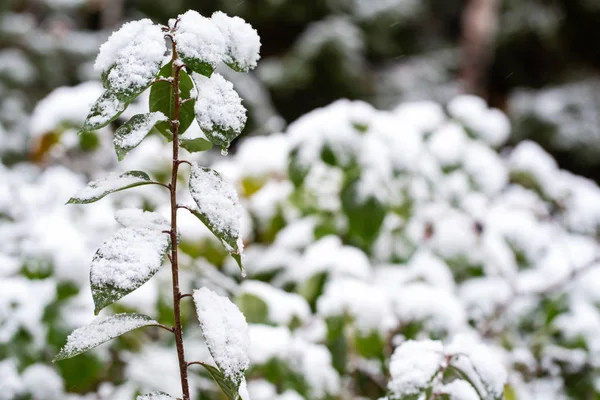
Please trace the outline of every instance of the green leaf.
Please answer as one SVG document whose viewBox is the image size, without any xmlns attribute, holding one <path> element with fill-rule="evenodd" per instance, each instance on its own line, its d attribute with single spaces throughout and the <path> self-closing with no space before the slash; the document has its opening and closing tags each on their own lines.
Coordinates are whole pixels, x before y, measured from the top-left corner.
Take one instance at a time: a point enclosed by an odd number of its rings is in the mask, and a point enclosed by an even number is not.
<svg viewBox="0 0 600 400">
<path fill-rule="evenodd" d="M 152 85 L 149 100 L 149 107 L 151 112 L 161 111 L 169 120 L 175 120 L 175 105 L 174 86 L 169 82 L 159 81 Z M 187 130 L 193 121 L 195 116 L 194 109 L 195 100 L 190 100 L 181 105 L 180 109 L 179 120 L 180 124 L 178 133 L 181 135 Z M 179 83 L 180 95 L 181 100 L 186 100 L 191 97 L 190 93 L 194 86 L 192 80 L 182 68 L 179 74 L 180 79 Z M 172 137 L 171 126 L 169 122 L 160 122 L 155 126 L 163 135 Z M 161 69 L 158 76 L 165 78 L 172 78 L 174 73 L 172 66 L 172 61 Z"/>
<path fill-rule="evenodd" d="M 99 129 L 107 125 L 111 122 L 118 118 L 127 107 L 130 104 L 118 98 L 116 94 L 111 91 L 107 90 L 97 100 L 92 107 L 79 133 L 87 132 Z"/>
<path fill-rule="evenodd" d="M 166 400 L 173 399 L 175 400 L 176 398 L 169 395 L 163 392 L 153 392 L 151 393 L 138 396 L 137 396 L 136 400 Z"/>
<path fill-rule="evenodd" d="M 235 301 L 238 306 L 246 318 L 249 323 L 263 323 L 267 322 L 268 318 L 268 305 L 259 297 L 249 293 L 244 293 L 236 297 Z"/>
<path fill-rule="evenodd" d="M 289 156 L 288 171 L 288 175 L 291 181 L 296 188 L 302 185 L 306 177 L 310 171 L 310 167 L 302 164 L 299 159 L 299 148 L 296 148 L 291 151 Z"/>
<path fill-rule="evenodd" d="M 112 174 L 103 179 L 90 182 L 88 186 L 70 198 L 67 204 L 87 204 L 92 203 L 101 199 L 109 194 L 123 190 L 143 185 L 154 184 L 155 182 L 151 181 L 149 176 L 145 173 L 141 171 L 129 171 L 119 175 Z"/>
<path fill-rule="evenodd" d="M 203 138 L 188 139 L 180 138 L 180 145 L 190 153 L 196 152 L 200 152 L 209 150 L 214 146 L 211 142 Z"/>
<path fill-rule="evenodd" d="M 144 326 L 157 326 L 158 322 L 145 315 L 135 314 L 118 314 L 114 315 L 96 318 L 92 323 L 74 330 L 68 337 L 65 345 L 53 360 L 55 362 L 64 359 L 71 358 L 87 351 L 125 333 Z"/>
<path fill-rule="evenodd" d="M 190 192 L 199 209 L 191 211 L 222 243 L 238 264 L 243 273 L 241 256 L 243 249 L 243 243 L 240 235 L 242 210 L 234 186 L 224 180 L 218 172 L 208 168 L 203 168 L 194 163 L 191 169 L 189 184 Z"/>
<path fill-rule="evenodd" d="M 239 394 L 238 387 L 235 383 L 229 380 L 224 376 L 220 370 L 212 366 L 205 363 L 200 364 L 205 368 L 213 379 L 218 385 L 226 396 L 228 400 L 237 400 L 240 398 Z"/>
<path fill-rule="evenodd" d="M 379 200 L 372 196 L 366 197 L 364 200 L 359 198 L 360 183 L 359 179 L 354 179 L 344 187 L 341 194 L 342 208 L 348 219 L 348 232 L 349 236 L 358 241 L 359 245 L 364 248 L 369 248 L 378 236 L 386 214 L 386 210 Z"/>
<path fill-rule="evenodd" d="M 170 236 L 165 231 L 170 230 L 170 222 L 159 214 L 135 209 L 117 211 L 116 220 L 123 225 L 113 236 L 99 248 L 93 258 L 90 270 L 90 278 L 92 294 L 95 306 L 95 314 L 105 307 L 111 304 L 140 287 L 152 277 L 159 269 L 170 246 Z"/>
<path fill-rule="evenodd" d="M 153 112 L 152 113 L 140 114 L 135 115 L 128 121 L 115 131 L 113 142 L 117 156 L 119 161 L 122 161 L 129 151 L 138 146 L 157 123 L 166 122 L 167 118 L 162 112 Z"/>
<path fill-rule="evenodd" d="M 203 61 L 198 58 L 186 55 L 182 50 L 179 50 L 179 54 L 181 59 L 184 63 L 186 67 L 192 71 L 200 74 L 207 77 L 211 76 L 215 69 L 211 63 Z"/>
</svg>

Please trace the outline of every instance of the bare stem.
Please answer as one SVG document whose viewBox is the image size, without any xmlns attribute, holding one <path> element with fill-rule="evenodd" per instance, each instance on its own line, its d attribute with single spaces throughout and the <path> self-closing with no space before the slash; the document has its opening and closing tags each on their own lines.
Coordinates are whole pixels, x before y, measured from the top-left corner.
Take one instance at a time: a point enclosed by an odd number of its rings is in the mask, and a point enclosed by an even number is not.
<svg viewBox="0 0 600 400">
<path fill-rule="evenodd" d="M 190 362 L 186 365 L 190 366 L 193 365 L 205 365 L 205 363 L 200 361 L 192 361 L 194 362 Z"/>
<path fill-rule="evenodd" d="M 159 327 L 172 333 L 173 333 L 173 328 L 171 328 L 165 325 L 161 324 L 156 324 L 153 326 Z"/>
<path fill-rule="evenodd" d="M 173 67 L 174 108 L 173 119 L 171 123 L 173 135 L 172 171 L 170 187 L 171 227 L 170 233 L 172 246 L 170 259 L 172 268 L 173 301 L 174 315 L 174 323 L 173 332 L 175 336 L 179 365 L 182 390 L 183 396 L 183 400 L 190 400 L 190 395 L 188 379 L 188 365 L 185 359 L 184 347 L 182 333 L 180 302 L 181 296 L 179 285 L 178 260 L 177 231 L 177 195 L 176 197 L 178 169 L 180 163 L 178 159 L 179 155 L 179 120 L 181 104 L 179 91 L 180 75 L 180 68 Z M 178 60 L 178 55 L 175 41 L 173 41 L 172 62 L 175 67 Z"/>
</svg>

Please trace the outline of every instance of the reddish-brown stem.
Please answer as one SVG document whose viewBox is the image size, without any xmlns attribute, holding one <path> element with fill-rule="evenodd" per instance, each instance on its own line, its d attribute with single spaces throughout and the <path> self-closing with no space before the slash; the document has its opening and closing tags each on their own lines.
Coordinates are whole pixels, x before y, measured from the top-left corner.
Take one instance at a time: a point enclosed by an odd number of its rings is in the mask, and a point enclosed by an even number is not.
<svg viewBox="0 0 600 400">
<path fill-rule="evenodd" d="M 173 333 L 173 328 L 167 326 L 162 324 L 156 324 L 153 326 L 159 327 L 172 333 Z"/>
<path fill-rule="evenodd" d="M 190 366 L 193 365 L 203 365 L 206 363 L 199 361 L 192 361 L 194 362 L 190 362 L 186 365 Z"/>
<path fill-rule="evenodd" d="M 182 294 L 180 295 L 180 299 L 182 299 L 186 297 L 192 297 L 193 295 L 189 293 L 185 293 L 187 294 Z"/>
<path fill-rule="evenodd" d="M 177 232 L 177 180 L 179 163 L 179 120 L 181 103 L 180 100 L 179 88 L 180 68 L 175 67 L 173 70 L 174 108 L 173 117 L 171 124 L 173 135 L 172 170 L 170 188 L 171 222 L 171 228 L 170 233 L 172 246 L 170 259 L 172 268 L 173 301 L 174 315 L 174 324 L 173 331 L 176 341 L 176 346 L 178 357 L 181 383 L 183 396 L 183 400 L 190 400 L 190 396 L 188 378 L 188 365 L 185 359 L 181 320 L 181 315 L 180 304 L 181 296 L 179 284 L 178 261 Z M 178 56 L 176 49 L 176 44 L 173 40 L 172 61 L 174 66 L 177 64 Z"/>
</svg>

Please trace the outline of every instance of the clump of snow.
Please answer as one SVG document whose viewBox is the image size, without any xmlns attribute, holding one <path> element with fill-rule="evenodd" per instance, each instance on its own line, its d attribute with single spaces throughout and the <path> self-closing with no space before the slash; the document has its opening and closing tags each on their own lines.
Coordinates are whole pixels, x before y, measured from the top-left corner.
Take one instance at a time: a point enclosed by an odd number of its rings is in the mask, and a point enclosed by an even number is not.
<svg viewBox="0 0 600 400">
<path fill-rule="evenodd" d="M 203 286 L 200 290 L 195 290 L 193 296 L 200 325 L 208 347 L 215 362 L 225 377 L 237 383 L 241 382 L 243 378 L 243 373 L 249 366 L 248 350 L 250 345 L 250 340 L 248 332 L 248 325 L 243 315 L 239 310 L 227 297 L 221 296 Z"/>
<path fill-rule="evenodd" d="M 55 369 L 41 363 L 37 363 L 29 366 L 23 371 L 22 376 L 23 383 L 33 398 L 41 400 L 61 400 L 64 396 L 64 384 L 62 379 Z"/>
<path fill-rule="evenodd" d="M 390 392 L 399 397 L 418 394 L 423 390 L 429 386 L 432 379 L 445 365 L 445 361 L 444 348 L 442 342 L 429 340 L 417 341 L 409 340 L 397 347 L 392 355 L 390 366 L 391 379 L 387 386 Z"/>
<path fill-rule="evenodd" d="M 260 57 L 260 38 L 256 30 L 254 29 L 240 17 L 231 17 L 222 12 L 218 11 L 211 16 L 211 18 L 226 39 L 227 43 L 227 50 L 223 61 L 227 64 L 232 66 L 237 70 L 245 72 L 256 67 L 258 61 Z"/>
<path fill-rule="evenodd" d="M 117 92 L 136 92 L 148 85 L 157 74 L 165 57 L 166 48 L 163 33 L 161 27 L 152 23 L 148 18 L 124 24 L 119 30 L 113 33 L 101 47 L 94 65 L 95 70 L 105 75 L 108 88 Z"/>
<path fill-rule="evenodd" d="M 453 355 L 453 359 L 452 364 L 462 370 L 471 380 L 477 387 L 480 393 L 488 393 L 494 398 L 498 398 L 502 396 L 504 392 L 504 386 L 507 380 L 507 372 L 498 356 L 488 347 L 476 341 L 477 339 L 471 335 L 458 335 L 446 346 L 446 353 Z"/>
<path fill-rule="evenodd" d="M 26 393 L 26 389 L 20 377 L 16 366 L 14 360 L 10 359 L 0 361 L 0 376 L 3 376 L 0 380 L 0 399 L 5 400 L 18 398 Z"/>
<path fill-rule="evenodd" d="M 168 221 L 159 214 L 134 209 L 132 210 L 121 210 L 115 217 L 124 227 L 118 230 L 111 239 L 105 242 L 98 250 L 92 261 L 90 273 L 90 280 L 93 286 L 101 289 L 106 286 L 110 286 L 120 290 L 131 291 L 138 287 L 142 284 L 162 266 L 163 257 L 169 245 L 169 236 L 162 230 L 169 229 L 170 225 Z"/>
<path fill-rule="evenodd" d="M 104 316 L 96 318 L 91 324 L 79 328 L 72 332 L 67 338 L 67 342 L 55 359 L 58 360 L 75 356 L 95 347 L 127 332 L 144 326 L 155 325 L 159 323 L 146 316 L 134 314 L 118 314 L 110 316 Z"/>
<path fill-rule="evenodd" d="M 442 167 L 450 167 L 459 165 L 463 160 L 466 149 L 468 138 L 462 127 L 455 123 L 448 123 L 450 124 L 443 125 L 432 134 L 428 142 L 429 149 L 436 157 Z"/>
<path fill-rule="evenodd" d="M 481 400 L 475 389 L 467 381 L 460 379 L 458 379 L 442 386 L 441 385 L 440 392 L 444 393 L 450 396 L 450 400 Z"/>
<path fill-rule="evenodd" d="M 177 50 L 184 59 L 195 59 L 208 64 L 214 69 L 217 64 L 225 59 L 228 47 L 228 41 L 214 21 L 201 15 L 192 9 L 179 16 L 174 35 Z"/>
<path fill-rule="evenodd" d="M 362 333 L 367 335 L 374 331 L 381 332 L 385 332 L 397 325 L 397 320 L 393 313 L 391 300 L 385 292 L 376 287 L 352 278 L 341 278 L 330 281 L 326 286 L 323 293 L 319 298 L 317 304 L 317 314 L 324 317 L 334 316 L 349 315 L 353 320 L 357 327 Z"/>
<path fill-rule="evenodd" d="M 197 120 L 200 127 L 211 140 L 223 148 L 227 148 L 232 140 L 241 133 L 246 123 L 247 118 L 245 109 L 242 104 L 242 100 L 234 89 L 232 83 L 227 81 L 219 73 L 215 73 L 209 78 L 197 74 L 193 74 L 194 81 L 197 89 L 197 96 L 195 104 L 195 111 Z"/>
<path fill-rule="evenodd" d="M 476 135 L 492 146 L 497 147 L 505 143 L 510 133 L 510 122 L 507 116 L 497 109 L 489 109 L 484 100 L 478 97 L 470 95 L 463 95 L 455 98 L 448 103 L 448 111 L 451 116 L 464 124 L 469 128 L 473 130 Z"/>
<path fill-rule="evenodd" d="M 303 256 L 298 262 L 298 266 L 293 266 L 289 271 L 293 279 L 299 282 L 302 282 L 321 272 L 328 272 L 335 276 L 353 276 L 359 278 L 367 278 L 370 274 L 370 264 L 368 259 L 364 253 L 355 247 L 343 245 L 339 237 L 331 235 L 323 238 L 309 246 Z"/>
</svg>

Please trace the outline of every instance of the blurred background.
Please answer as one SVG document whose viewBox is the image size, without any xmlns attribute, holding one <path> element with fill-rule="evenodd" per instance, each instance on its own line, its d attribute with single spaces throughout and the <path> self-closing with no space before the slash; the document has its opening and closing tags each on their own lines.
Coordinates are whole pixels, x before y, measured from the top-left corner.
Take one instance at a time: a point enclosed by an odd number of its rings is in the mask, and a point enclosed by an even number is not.
<svg viewBox="0 0 600 400">
<path fill-rule="evenodd" d="M 171 17 L 192 8 L 208 16 L 217 9 L 243 17 L 258 30 L 262 41 L 262 62 L 251 76 L 238 77 L 237 85 L 251 110 L 251 122 L 244 134 L 259 135 L 284 129 L 285 125 L 312 109 L 326 105 L 338 98 L 362 99 L 380 108 L 389 108 L 405 100 L 434 100 L 445 102 L 458 93 L 467 92 L 483 96 L 491 105 L 507 112 L 515 127 L 512 141 L 531 137 L 555 156 L 561 167 L 600 180 L 600 82 L 600 0 L 305 0 L 218 0 L 158 2 L 151 0 L 4 0 L 0 9 L 0 117 L 3 157 L 24 157 L 24 142 L 32 135 L 26 120 L 37 102 L 58 87 L 98 78 L 91 67 L 100 44 L 125 21 L 147 17 L 164 24 Z"/>
<path fill-rule="evenodd" d="M 235 86 L 248 110 L 249 122 L 225 158 L 217 150 L 185 156 L 216 169 L 233 181 L 245 210 L 243 225 L 248 277 L 243 281 L 235 264 L 215 238 L 186 213 L 180 216 L 182 280 L 187 291 L 205 285 L 230 296 L 249 320 L 252 343 L 249 388 L 253 400 L 373 400 L 388 394 L 389 362 L 395 347 L 405 339 L 453 339 L 458 332 L 472 334 L 466 342 L 488 344 L 509 372 L 508 400 L 597 400 L 600 395 L 600 187 L 600 0 L 0 0 L 0 400 L 130 400 L 150 390 L 180 391 L 172 337 L 140 329 L 76 358 L 50 364 L 72 330 L 93 320 L 88 267 L 96 249 L 119 227 L 112 217 L 117 209 L 134 207 L 168 214 L 168 197 L 154 185 L 115 194 L 89 206 L 63 205 L 79 189 L 113 171 L 142 170 L 165 183 L 172 162 L 166 140 L 154 131 L 119 164 L 111 144 L 115 128 L 146 108 L 147 92 L 110 125 L 91 134 L 76 134 L 103 89 L 93 65 L 100 45 L 125 22 L 147 17 L 160 24 L 192 8 L 209 17 L 217 9 L 243 18 L 258 30 L 263 45 L 257 69 L 246 75 L 218 69 Z M 170 271 L 163 267 L 156 277 L 106 312 L 139 312 L 172 324 Z M 209 360 L 191 303 L 183 305 L 189 359 Z M 193 400 L 223 400 L 205 372 L 192 372 Z M 189 199 L 182 171 L 182 202 Z"/>
</svg>

